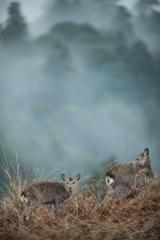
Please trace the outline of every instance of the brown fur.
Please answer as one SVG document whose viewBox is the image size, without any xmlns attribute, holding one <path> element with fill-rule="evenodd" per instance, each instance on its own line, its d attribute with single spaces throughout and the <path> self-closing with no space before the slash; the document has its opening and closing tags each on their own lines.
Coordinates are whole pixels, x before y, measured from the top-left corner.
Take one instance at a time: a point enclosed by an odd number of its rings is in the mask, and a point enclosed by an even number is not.
<svg viewBox="0 0 160 240">
<path fill-rule="evenodd" d="M 29 218 L 29 214 L 34 208 L 34 204 L 38 205 L 38 206 L 42 204 L 52 204 L 53 207 L 55 212 L 60 204 L 68 198 L 70 197 L 70 196 L 75 190 L 77 182 L 80 178 L 82 176 L 78 173 L 76 177 L 67 177 L 63 174 L 61 174 L 62 179 L 67 183 L 65 184 L 58 182 L 41 182 L 33 183 L 26 188 L 22 193 L 21 196 L 21 200 L 27 203 L 31 206 L 28 207 L 27 215 L 26 219 L 28 220 Z"/>
<path fill-rule="evenodd" d="M 107 171 L 106 176 L 106 182 L 109 187 L 111 187 L 113 197 L 117 194 L 121 192 L 126 192 L 131 189 L 132 184 L 136 187 L 140 187 L 145 184 L 146 177 L 147 178 L 153 178 L 153 172 L 150 165 L 149 151 L 147 147 L 142 154 L 141 152 L 129 165 L 127 164 L 118 164 L 113 167 Z M 112 181 L 113 178 L 113 183 Z"/>
<path fill-rule="evenodd" d="M 70 196 L 68 191 L 67 191 L 65 186 L 63 183 L 57 182 L 40 182 L 38 183 L 34 183 L 30 185 L 25 189 L 23 193 L 28 197 L 30 201 L 38 202 L 40 204 L 55 204 L 56 200 L 56 198 L 60 197 L 59 201 L 57 198 L 58 203 L 66 199 Z"/>
</svg>

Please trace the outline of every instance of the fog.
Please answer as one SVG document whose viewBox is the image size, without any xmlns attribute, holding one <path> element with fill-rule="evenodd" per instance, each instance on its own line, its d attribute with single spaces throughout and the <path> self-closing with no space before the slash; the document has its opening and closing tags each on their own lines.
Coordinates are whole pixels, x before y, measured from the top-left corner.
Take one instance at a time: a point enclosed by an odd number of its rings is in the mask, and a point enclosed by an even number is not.
<svg viewBox="0 0 160 240">
<path fill-rule="evenodd" d="M 8 1 L 1 1 L 1 13 L 0 52 L 0 135 L 8 161 L 15 165 L 17 153 L 21 169 L 32 166 L 48 172 L 58 165 L 57 175 L 63 171 L 68 175 L 75 175 L 75 169 L 83 175 L 87 169 L 87 174 L 91 173 L 95 168 L 99 168 L 101 163 L 108 162 L 114 159 L 121 163 L 127 149 L 125 163 L 129 163 L 141 152 L 147 147 L 149 148 L 152 168 L 155 173 L 159 169 L 159 147 L 160 133 L 159 126 L 160 116 L 159 101 L 160 76 L 159 65 L 160 61 L 158 40 L 160 36 L 158 31 L 160 20 L 160 12 L 155 10 L 158 5 L 148 4 L 143 12 L 137 10 L 137 5 L 122 6 L 122 2 L 105 0 L 100 2 L 92 0 L 86 2 L 77 0 L 50 1 L 18 1 L 19 5 Z M 0 156 L 0 163 L 5 159 L 1 149 Z M 11 16 L 5 9 L 10 6 L 12 12 Z M 145 4 L 142 0 L 136 4 Z"/>
</svg>

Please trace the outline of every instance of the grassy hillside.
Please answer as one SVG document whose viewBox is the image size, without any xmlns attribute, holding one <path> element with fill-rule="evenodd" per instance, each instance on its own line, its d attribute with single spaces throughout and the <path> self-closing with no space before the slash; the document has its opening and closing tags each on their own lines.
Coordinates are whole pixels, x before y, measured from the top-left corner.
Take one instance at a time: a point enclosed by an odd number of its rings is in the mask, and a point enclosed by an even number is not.
<svg viewBox="0 0 160 240">
<path fill-rule="evenodd" d="M 147 183 L 145 187 L 141 190 L 140 194 L 131 199 L 127 195 L 118 198 L 113 202 L 107 203 L 106 200 L 102 201 L 97 187 L 101 184 L 101 189 L 104 189 L 105 194 L 107 194 L 105 184 L 103 179 L 96 181 L 92 175 L 93 179 L 90 185 L 84 183 L 80 184 L 77 190 L 77 196 L 70 198 L 60 205 L 56 214 L 52 210 L 51 206 L 41 206 L 31 213 L 29 221 L 24 220 L 24 215 L 27 207 L 20 200 L 21 191 L 27 186 L 33 173 L 31 171 L 22 181 L 22 176 L 19 172 L 19 166 L 17 163 L 17 169 L 14 177 L 12 178 L 6 162 L 3 166 L 3 170 L 8 180 L 8 185 L 5 186 L 6 190 L 4 194 L 4 199 L 1 200 L 0 209 L 0 239 L 36 239 L 104 239 L 109 240 L 114 239 L 160 239 L 160 198 L 159 187 L 160 189 L 159 172 L 155 177 L 155 183 L 151 185 L 151 181 Z M 49 179 L 47 175 L 45 179 Z M 43 179 L 38 179 L 39 181 Z"/>
</svg>

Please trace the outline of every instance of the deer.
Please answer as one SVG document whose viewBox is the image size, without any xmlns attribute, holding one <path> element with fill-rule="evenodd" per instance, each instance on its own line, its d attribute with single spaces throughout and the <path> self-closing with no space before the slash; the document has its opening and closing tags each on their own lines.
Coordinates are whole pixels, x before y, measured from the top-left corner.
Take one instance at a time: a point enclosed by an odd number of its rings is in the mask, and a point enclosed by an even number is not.
<svg viewBox="0 0 160 240">
<path fill-rule="evenodd" d="M 28 222 L 30 212 L 32 212 L 35 208 L 35 206 L 45 205 L 48 204 L 52 204 L 52 207 L 54 211 L 54 213 L 56 213 L 58 206 L 62 203 L 72 195 L 75 194 L 76 190 L 77 183 L 80 179 L 82 175 L 78 173 L 75 177 L 67 177 L 63 174 L 61 174 L 62 181 L 63 180 L 64 180 L 66 184 L 64 184 L 60 182 L 50 182 L 45 181 L 33 183 L 26 187 L 21 194 L 21 201 L 26 203 L 28 206 L 27 214 L 26 214 L 25 218 Z"/>
<path fill-rule="evenodd" d="M 133 186 L 136 188 L 140 188 L 145 185 L 146 179 L 152 179 L 153 177 L 153 172 L 151 168 L 149 154 L 149 149 L 147 148 L 145 149 L 144 149 L 143 153 L 141 153 L 129 164 L 118 164 L 109 169 L 106 174 L 106 184 L 108 187 L 110 193 L 109 196 L 106 196 L 107 200 L 109 201 L 115 197 L 118 194 L 122 192 L 126 193 L 127 192 L 133 188 Z"/>
</svg>

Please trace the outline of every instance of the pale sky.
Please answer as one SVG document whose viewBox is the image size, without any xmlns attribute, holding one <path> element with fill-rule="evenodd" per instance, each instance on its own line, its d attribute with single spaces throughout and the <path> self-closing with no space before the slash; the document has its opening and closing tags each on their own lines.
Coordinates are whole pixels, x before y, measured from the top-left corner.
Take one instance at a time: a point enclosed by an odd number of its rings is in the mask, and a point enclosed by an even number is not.
<svg viewBox="0 0 160 240">
<path fill-rule="evenodd" d="M 48 1 L 46 0 L 17 0 L 21 5 L 21 9 L 23 14 L 26 18 L 27 22 L 32 22 L 36 20 L 43 14 L 45 6 L 45 3 Z M 6 20 L 7 16 L 7 7 L 8 7 L 10 2 L 13 2 L 13 0 L 0 0 L 0 22 L 4 22 Z M 130 9 L 132 9 L 132 8 L 134 4 L 135 0 L 121 0 L 120 2 L 124 4 L 124 5 Z"/>
<path fill-rule="evenodd" d="M 43 14 L 46 1 L 47 0 L 40 0 L 36 1 L 30 0 L 17 0 L 19 1 L 16 1 L 20 3 L 22 12 L 25 17 L 27 21 L 27 22 L 31 22 L 36 20 L 37 19 Z M 10 2 L 13 2 L 13 0 L 0 0 L 0 22 L 4 22 L 7 17 L 7 7 L 8 7 Z"/>
<path fill-rule="evenodd" d="M 124 5 L 129 9 L 133 9 L 134 5 L 137 0 L 121 0 L 120 2 Z"/>
</svg>

